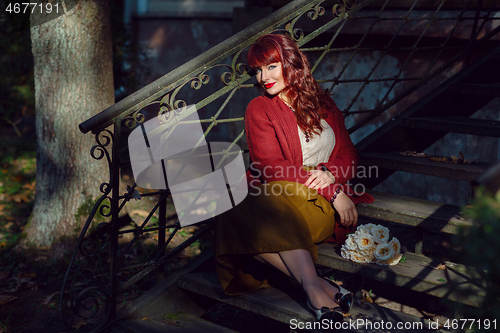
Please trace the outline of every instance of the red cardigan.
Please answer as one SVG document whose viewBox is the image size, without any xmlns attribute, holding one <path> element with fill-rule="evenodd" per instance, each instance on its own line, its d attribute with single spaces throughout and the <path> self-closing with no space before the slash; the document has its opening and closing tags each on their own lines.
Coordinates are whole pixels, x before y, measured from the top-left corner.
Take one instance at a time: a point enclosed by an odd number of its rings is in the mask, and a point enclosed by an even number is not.
<svg viewBox="0 0 500 333">
<path fill-rule="evenodd" d="M 252 100 L 247 107 L 245 118 L 245 127 L 248 147 L 250 153 L 251 163 L 247 179 L 250 186 L 256 186 L 266 182 L 285 180 L 304 184 L 309 176 L 303 169 L 303 159 L 296 118 L 291 109 L 277 96 L 261 96 Z M 373 197 L 367 194 L 356 195 L 349 186 L 345 183 L 356 175 L 359 157 L 347 131 L 341 111 L 336 107 L 332 110 L 328 110 L 326 121 L 334 131 L 336 143 L 328 161 L 317 166 L 317 170 L 325 167 L 335 176 L 335 184 L 331 184 L 327 188 L 317 191 L 329 201 L 338 186 L 342 185 L 342 188 L 355 204 L 362 202 L 369 203 L 373 202 Z"/>
</svg>

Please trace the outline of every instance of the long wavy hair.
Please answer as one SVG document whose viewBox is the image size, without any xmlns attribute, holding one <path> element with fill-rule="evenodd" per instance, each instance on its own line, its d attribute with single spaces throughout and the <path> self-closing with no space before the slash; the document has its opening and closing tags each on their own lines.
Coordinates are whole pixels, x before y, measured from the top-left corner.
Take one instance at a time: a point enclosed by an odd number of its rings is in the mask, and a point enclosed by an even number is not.
<svg viewBox="0 0 500 333">
<path fill-rule="evenodd" d="M 283 71 L 282 71 L 286 87 L 282 90 L 281 94 L 290 102 L 292 107 L 295 111 L 295 115 L 299 126 L 302 130 L 318 134 L 322 132 L 322 128 L 320 122 L 322 118 L 326 118 L 325 108 L 334 108 L 334 102 L 325 90 L 316 82 L 311 73 L 309 63 L 306 57 L 299 49 L 297 44 L 288 35 L 269 34 L 261 37 L 252 45 L 248 53 L 248 63 L 251 68 L 256 69 L 272 63 L 281 62 Z"/>
</svg>

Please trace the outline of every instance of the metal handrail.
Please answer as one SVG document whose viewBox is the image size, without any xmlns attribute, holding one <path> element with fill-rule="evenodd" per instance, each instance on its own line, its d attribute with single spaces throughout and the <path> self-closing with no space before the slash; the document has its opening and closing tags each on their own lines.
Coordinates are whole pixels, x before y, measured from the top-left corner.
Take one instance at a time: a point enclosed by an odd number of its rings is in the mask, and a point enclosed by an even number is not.
<svg viewBox="0 0 500 333">
<path fill-rule="evenodd" d="M 201 54 L 183 65 L 175 69 L 120 101 L 80 124 L 79 127 L 80 131 L 85 134 L 92 130 L 95 134 L 100 129 L 104 128 L 110 125 L 115 118 L 141 108 L 142 105 L 151 101 L 178 87 L 190 78 L 197 76 L 205 70 L 218 63 L 238 51 L 251 44 L 261 36 L 270 32 L 301 14 L 310 10 L 314 6 L 323 2 L 325 0 L 295 0 L 270 15 Z M 248 75 L 239 80 L 240 84 L 251 77 Z M 366 4 L 371 1 L 365 1 Z"/>
</svg>

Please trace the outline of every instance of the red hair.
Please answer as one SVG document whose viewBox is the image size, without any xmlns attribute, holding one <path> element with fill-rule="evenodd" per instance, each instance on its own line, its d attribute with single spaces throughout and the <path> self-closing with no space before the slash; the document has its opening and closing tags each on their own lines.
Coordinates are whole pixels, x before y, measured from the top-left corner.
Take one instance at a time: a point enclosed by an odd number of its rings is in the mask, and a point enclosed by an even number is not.
<svg viewBox="0 0 500 333">
<path fill-rule="evenodd" d="M 324 108 L 334 108 L 334 102 L 325 90 L 321 88 L 311 74 L 309 63 L 305 55 L 300 51 L 296 42 L 286 35 L 269 34 L 261 37 L 252 45 L 248 53 L 248 63 L 250 67 L 256 69 L 272 63 L 280 62 L 282 64 L 284 81 L 286 85 L 282 92 L 285 98 L 290 101 L 295 113 L 299 127 L 303 130 L 308 130 L 317 134 L 321 133 L 322 129 L 320 122 L 322 118 L 326 117 Z"/>
</svg>

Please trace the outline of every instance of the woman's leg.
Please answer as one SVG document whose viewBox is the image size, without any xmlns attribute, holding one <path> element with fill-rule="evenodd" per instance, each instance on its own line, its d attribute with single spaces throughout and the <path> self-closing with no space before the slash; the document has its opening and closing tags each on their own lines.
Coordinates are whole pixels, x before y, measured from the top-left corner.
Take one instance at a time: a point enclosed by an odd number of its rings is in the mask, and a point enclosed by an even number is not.
<svg viewBox="0 0 500 333">
<path fill-rule="evenodd" d="M 278 253 L 262 253 L 253 257 L 261 262 L 272 266 L 276 268 L 283 273 L 292 278 L 292 275 L 283 262 L 283 261 Z M 324 279 L 318 276 L 318 279 L 323 289 L 332 300 L 334 300 L 336 294 L 340 291 L 338 289 Z"/>
<path fill-rule="evenodd" d="M 334 296 L 338 291 L 336 288 L 317 276 L 313 262 L 309 252 L 301 248 L 296 250 L 284 251 L 277 253 L 265 253 L 257 255 L 256 259 L 264 262 L 273 266 L 285 274 L 294 277 L 303 287 L 312 306 L 316 308 L 320 308 L 324 306 L 331 307 L 335 307 L 339 305 L 332 300 Z"/>
</svg>

